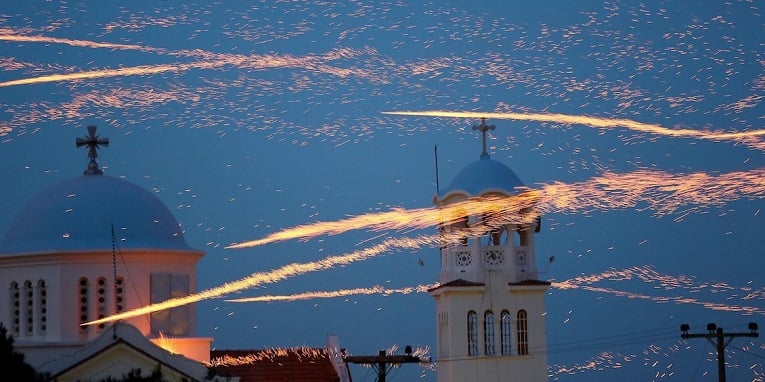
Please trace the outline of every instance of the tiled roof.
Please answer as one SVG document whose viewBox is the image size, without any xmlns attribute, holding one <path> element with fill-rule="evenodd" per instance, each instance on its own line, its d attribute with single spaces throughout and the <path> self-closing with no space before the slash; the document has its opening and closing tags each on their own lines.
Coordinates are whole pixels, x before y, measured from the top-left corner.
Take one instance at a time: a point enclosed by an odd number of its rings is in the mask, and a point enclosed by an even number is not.
<svg viewBox="0 0 765 382">
<path fill-rule="evenodd" d="M 291 381 L 314 382 L 339 382 L 340 378 L 331 362 L 326 349 L 299 347 L 300 348 L 241 350 L 211 350 L 211 365 L 217 375 L 240 377 L 240 382 L 278 382 Z"/>
</svg>

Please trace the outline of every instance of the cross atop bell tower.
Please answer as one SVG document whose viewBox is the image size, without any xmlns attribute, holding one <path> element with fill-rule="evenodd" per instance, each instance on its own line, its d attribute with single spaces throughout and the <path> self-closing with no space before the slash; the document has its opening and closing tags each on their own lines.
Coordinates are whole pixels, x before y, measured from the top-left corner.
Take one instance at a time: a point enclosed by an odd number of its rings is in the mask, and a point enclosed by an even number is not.
<svg viewBox="0 0 765 382">
<path fill-rule="evenodd" d="M 487 153 L 486 142 L 486 132 L 489 130 L 495 130 L 495 125 L 488 125 L 485 123 L 486 119 L 485 117 L 481 119 L 481 125 L 473 125 L 473 130 L 480 130 L 482 133 L 482 149 L 481 158 L 489 158 L 489 154 Z"/>
<path fill-rule="evenodd" d="M 88 147 L 88 156 L 90 159 L 88 166 L 83 174 L 86 175 L 100 175 L 104 173 L 99 167 L 96 161 L 97 156 L 97 149 L 101 146 L 109 146 L 109 138 L 100 138 L 96 133 L 97 126 L 87 126 L 88 134 L 84 138 L 76 137 L 76 146 L 79 147 L 87 145 Z"/>
</svg>

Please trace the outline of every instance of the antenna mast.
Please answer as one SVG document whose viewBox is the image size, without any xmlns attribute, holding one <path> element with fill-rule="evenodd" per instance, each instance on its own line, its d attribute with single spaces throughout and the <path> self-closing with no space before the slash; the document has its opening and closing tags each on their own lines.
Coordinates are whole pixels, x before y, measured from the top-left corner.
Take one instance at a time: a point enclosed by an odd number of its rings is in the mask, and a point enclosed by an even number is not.
<svg viewBox="0 0 765 382">
<path fill-rule="evenodd" d="M 436 185 L 437 193 L 440 192 L 439 181 L 438 161 L 438 157 L 437 146 L 436 144 L 434 148 L 435 160 L 435 167 Z"/>
</svg>

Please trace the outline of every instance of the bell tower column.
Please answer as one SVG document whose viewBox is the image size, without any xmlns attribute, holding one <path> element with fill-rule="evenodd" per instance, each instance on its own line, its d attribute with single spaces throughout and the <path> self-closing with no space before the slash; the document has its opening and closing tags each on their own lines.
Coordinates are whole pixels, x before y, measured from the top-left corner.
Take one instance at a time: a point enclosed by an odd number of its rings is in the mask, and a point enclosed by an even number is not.
<svg viewBox="0 0 765 382">
<path fill-rule="evenodd" d="M 445 222 L 439 229 L 442 234 L 440 285 L 430 291 L 436 302 L 436 355 L 438 363 L 438 381 L 547 381 L 547 369 L 544 294 L 550 286 L 549 282 L 539 280 L 535 259 L 534 236 L 538 228 L 538 220 L 511 221 L 493 216 L 489 219 L 478 210 L 471 210 L 470 201 L 491 197 L 517 197 L 523 184 L 511 169 L 503 164 L 492 160 L 486 150 L 486 133 L 494 128 L 483 121 L 473 128 L 482 132 L 483 150 L 478 161 L 469 165 L 458 174 L 448 188 L 434 197 L 434 203 L 439 207 L 449 207 L 459 203 L 465 206 L 456 216 L 445 216 Z M 514 216 L 529 217 L 529 210 L 519 211 Z"/>
</svg>

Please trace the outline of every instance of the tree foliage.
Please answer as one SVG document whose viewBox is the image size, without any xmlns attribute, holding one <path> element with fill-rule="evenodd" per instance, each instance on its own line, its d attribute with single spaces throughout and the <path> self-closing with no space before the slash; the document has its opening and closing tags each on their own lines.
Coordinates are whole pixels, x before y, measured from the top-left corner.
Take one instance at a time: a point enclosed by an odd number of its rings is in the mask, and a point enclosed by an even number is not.
<svg viewBox="0 0 765 382">
<path fill-rule="evenodd" d="M 14 340 L 12 336 L 8 334 L 7 328 L 0 322 L 0 371 L 2 369 L 3 379 L 8 378 L 9 381 L 30 382 L 41 382 L 48 379 L 45 375 L 37 373 L 35 369 L 25 361 L 25 354 L 15 351 L 13 344 Z"/>
</svg>

